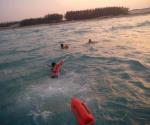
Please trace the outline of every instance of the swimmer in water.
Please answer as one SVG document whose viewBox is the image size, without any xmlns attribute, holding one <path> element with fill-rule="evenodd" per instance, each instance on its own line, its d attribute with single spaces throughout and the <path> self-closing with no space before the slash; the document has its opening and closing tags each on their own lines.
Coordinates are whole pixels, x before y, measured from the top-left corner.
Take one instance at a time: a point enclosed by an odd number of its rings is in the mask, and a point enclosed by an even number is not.
<svg viewBox="0 0 150 125">
<path fill-rule="evenodd" d="M 92 43 L 92 41 L 90 38 L 88 43 L 90 43 L 88 44 Z"/>
<path fill-rule="evenodd" d="M 88 43 L 91 44 L 97 43 L 97 41 L 93 41 L 90 39 L 89 39 Z"/>
<path fill-rule="evenodd" d="M 61 68 L 64 63 L 64 60 L 61 60 L 61 61 L 57 63 L 53 62 L 52 61 L 51 67 L 51 71 L 52 73 L 51 78 L 57 78 L 59 75 L 61 71 Z"/>
<path fill-rule="evenodd" d="M 61 49 L 68 49 L 70 47 L 66 44 L 61 44 L 60 47 L 61 45 Z"/>
</svg>

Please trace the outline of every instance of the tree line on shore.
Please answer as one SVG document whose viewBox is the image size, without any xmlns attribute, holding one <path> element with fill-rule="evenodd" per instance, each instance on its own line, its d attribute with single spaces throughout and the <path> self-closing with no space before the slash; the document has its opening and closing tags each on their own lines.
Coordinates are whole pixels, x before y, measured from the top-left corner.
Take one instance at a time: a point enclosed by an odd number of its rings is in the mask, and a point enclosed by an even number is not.
<svg viewBox="0 0 150 125">
<path fill-rule="evenodd" d="M 13 25 L 20 23 L 16 21 L 14 22 L 8 22 L 0 23 L 0 27 L 9 27 Z"/>
<path fill-rule="evenodd" d="M 122 14 L 128 14 L 129 10 L 128 8 L 120 7 L 109 7 L 105 8 L 99 8 L 86 10 L 76 11 L 71 11 L 67 12 L 65 16 L 66 20 L 76 20 L 87 19 L 100 17 L 107 16 L 116 16 Z"/>
<path fill-rule="evenodd" d="M 49 14 L 44 17 L 42 18 L 35 18 L 22 20 L 20 23 L 20 26 L 27 26 L 41 24 L 42 24 L 57 23 L 62 21 L 63 17 L 63 15 L 59 14 Z"/>
<path fill-rule="evenodd" d="M 32 18 L 23 20 L 19 22 L 14 22 L 0 23 L 0 27 L 9 27 L 16 24 L 20 24 L 18 25 L 22 27 L 24 26 L 28 26 L 40 24 L 45 24 L 58 23 L 63 21 L 63 19 L 64 17 L 65 19 L 64 21 L 77 20 L 89 19 L 101 17 L 107 16 L 111 16 L 124 15 L 128 14 L 129 10 L 128 8 L 122 7 L 107 7 L 105 8 L 99 8 L 91 9 L 76 11 L 71 11 L 65 12 L 67 13 L 63 16 L 62 14 L 49 14 L 43 17 L 39 18 Z"/>
</svg>

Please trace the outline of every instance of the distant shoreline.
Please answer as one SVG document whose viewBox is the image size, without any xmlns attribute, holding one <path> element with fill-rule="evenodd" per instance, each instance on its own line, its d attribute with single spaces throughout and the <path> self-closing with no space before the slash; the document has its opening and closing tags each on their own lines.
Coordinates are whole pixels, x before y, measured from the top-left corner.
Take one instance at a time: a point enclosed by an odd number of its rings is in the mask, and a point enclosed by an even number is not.
<svg viewBox="0 0 150 125">
<path fill-rule="evenodd" d="M 67 20 L 56 23 L 42 24 L 33 25 L 29 26 L 24 26 L 20 27 L 19 25 L 12 27 L 13 26 L 7 27 L 0 27 L 0 31 L 5 30 L 9 30 L 13 29 L 11 30 L 15 29 L 30 28 L 44 26 L 48 26 L 57 25 L 66 24 L 78 22 L 88 21 L 95 20 L 100 20 L 109 19 L 118 18 L 127 17 L 140 16 L 149 15 L 150 13 L 150 8 L 148 8 L 149 10 L 149 12 L 145 12 L 141 13 L 143 12 L 137 12 L 137 13 L 134 11 L 139 11 L 144 9 L 140 9 L 134 10 L 129 11 L 129 14 L 128 15 L 124 15 L 112 16 L 106 16 L 95 18 L 90 19 L 86 19 L 82 20 L 84 19 L 79 20 L 65 21 Z"/>
</svg>

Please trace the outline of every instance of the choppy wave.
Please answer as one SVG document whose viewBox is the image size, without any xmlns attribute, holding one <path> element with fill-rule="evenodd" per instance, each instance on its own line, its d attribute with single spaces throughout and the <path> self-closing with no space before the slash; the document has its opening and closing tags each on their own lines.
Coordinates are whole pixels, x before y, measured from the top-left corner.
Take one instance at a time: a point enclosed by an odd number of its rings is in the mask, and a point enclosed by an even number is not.
<svg viewBox="0 0 150 125">
<path fill-rule="evenodd" d="M 143 21 L 145 22 L 141 22 L 136 24 L 129 24 L 131 23 L 127 24 L 126 24 L 118 26 L 112 26 L 111 30 L 126 30 L 135 28 L 148 27 L 150 26 L 150 21 Z"/>
<path fill-rule="evenodd" d="M 141 27 L 150 26 L 150 21 L 144 21 L 146 22 L 139 23 L 138 22 L 137 27 Z"/>
</svg>

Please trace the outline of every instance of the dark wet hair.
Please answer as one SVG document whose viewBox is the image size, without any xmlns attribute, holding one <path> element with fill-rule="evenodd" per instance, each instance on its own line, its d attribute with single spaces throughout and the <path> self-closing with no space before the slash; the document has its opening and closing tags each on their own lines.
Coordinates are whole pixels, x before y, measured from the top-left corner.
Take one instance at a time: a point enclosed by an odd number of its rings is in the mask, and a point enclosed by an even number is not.
<svg viewBox="0 0 150 125">
<path fill-rule="evenodd" d="M 89 43 L 90 42 L 93 40 L 89 39 Z"/>
<path fill-rule="evenodd" d="M 64 46 L 64 44 L 61 44 L 61 48 L 65 47 Z"/>
<path fill-rule="evenodd" d="M 53 62 L 51 63 L 51 67 L 53 67 L 57 64 L 54 62 Z"/>
</svg>

